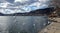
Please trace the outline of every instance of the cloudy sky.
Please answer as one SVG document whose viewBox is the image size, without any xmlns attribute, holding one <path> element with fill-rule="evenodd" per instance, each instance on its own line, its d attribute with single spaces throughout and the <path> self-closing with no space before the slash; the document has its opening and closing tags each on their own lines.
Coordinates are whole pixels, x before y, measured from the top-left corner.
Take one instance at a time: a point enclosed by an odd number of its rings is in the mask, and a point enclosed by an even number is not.
<svg viewBox="0 0 60 33">
<path fill-rule="evenodd" d="M 18 13 L 22 13 L 29 12 L 33 10 L 42 9 L 44 9 L 48 7 L 49 3 L 50 0 L 1 0 L 3 1 L 0 0 L 0 10 L 3 10 L 1 11 L 0 12 L 1 12 L 5 14 Z M 6 8 L 6 9 L 5 10 L 5 8 Z M 11 8 L 12 8 L 12 9 L 11 10 Z"/>
</svg>

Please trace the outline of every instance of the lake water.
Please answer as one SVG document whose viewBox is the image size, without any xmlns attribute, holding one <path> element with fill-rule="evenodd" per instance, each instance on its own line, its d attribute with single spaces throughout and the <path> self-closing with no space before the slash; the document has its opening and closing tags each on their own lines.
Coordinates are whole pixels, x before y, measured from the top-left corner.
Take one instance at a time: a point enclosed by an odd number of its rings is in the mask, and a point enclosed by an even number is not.
<svg viewBox="0 0 60 33">
<path fill-rule="evenodd" d="M 46 16 L 0 16 L 0 33 L 37 33 L 42 30 L 42 29 L 48 25 L 48 17 Z"/>
</svg>

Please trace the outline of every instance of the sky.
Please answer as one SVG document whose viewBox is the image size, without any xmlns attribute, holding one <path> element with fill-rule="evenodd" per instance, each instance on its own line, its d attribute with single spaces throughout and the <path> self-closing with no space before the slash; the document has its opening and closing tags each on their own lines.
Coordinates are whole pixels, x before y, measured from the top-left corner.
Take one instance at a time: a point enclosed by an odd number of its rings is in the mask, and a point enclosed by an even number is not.
<svg viewBox="0 0 60 33">
<path fill-rule="evenodd" d="M 5 14 L 18 13 L 23 13 L 28 12 L 39 9 L 43 9 L 47 8 L 49 4 L 49 0 L 1 0 L 3 1 L 0 0 L 0 1 L 4 3 L 0 3 L 0 8 L 1 8 L 1 6 L 3 11 L 0 11 L 1 12 Z M 10 8 L 14 8 L 14 11 L 13 9 L 11 10 Z M 8 8 L 10 9 L 3 9 L 4 8 Z M 15 10 L 15 8 L 16 8 L 16 9 Z M 0 9 L 0 10 L 1 10 L 1 9 Z"/>
</svg>

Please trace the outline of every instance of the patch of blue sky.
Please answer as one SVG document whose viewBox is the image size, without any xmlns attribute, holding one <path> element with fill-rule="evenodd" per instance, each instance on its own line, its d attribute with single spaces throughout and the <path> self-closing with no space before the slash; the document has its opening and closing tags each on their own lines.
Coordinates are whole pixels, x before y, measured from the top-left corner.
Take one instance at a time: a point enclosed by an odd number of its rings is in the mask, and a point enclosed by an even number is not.
<svg viewBox="0 0 60 33">
<path fill-rule="evenodd" d="M 50 0 L 40 0 L 40 2 L 37 0 L 35 2 L 34 0 L 29 0 L 28 2 L 24 3 L 23 2 L 21 3 L 19 2 L 14 3 L 15 0 L 6 0 L 7 1 L 7 3 L 10 3 L 10 4 L 7 4 L 8 8 L 10 7 L 12 7 L 13 9 L 9 9 L 4 11 L 5 13 L 9 13 L 9 12 L 12 13 L 11 11 L 13 11 L 13 13 L 17 11 L 18 12 L 21 13 L 21 12 L 30 12 L 30 11 L 33 11 L 38 9 L 45 9 L 45 8 L 48 8 L 49 4 L 50 4 Z M 18 7 L 19 9 L 17 9 L 17 8 L 15 9 L 15 8 L 13 8 L 13 7 Z M 11 4 L 13 4 L 12 6 Z M 24 4 L 23 6 L 22 4 Z M 6 4 L 5 4 L 6 5 Z M 26 6 L 25 5 L 26 5 Z"/>
<path fill-rule="evenodd" d="M 23 10 L 27 11 L 31 11 L 39 9 L 44 9 L 48 7 L 48 5 L 44 4 L 43 5 L 38 7 L 39 6 L 34 5 L 30 6 L 26 6 L 22 8 Z"/>
</svg>

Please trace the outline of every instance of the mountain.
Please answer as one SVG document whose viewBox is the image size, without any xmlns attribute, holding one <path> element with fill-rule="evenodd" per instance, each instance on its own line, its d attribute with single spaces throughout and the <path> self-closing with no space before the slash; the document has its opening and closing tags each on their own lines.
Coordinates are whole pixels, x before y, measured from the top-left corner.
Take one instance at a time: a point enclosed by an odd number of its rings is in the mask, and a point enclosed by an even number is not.
<svg viewBox="0 0 60 33">
<path fill-rule="evenodd" d="M 24 0 L 2 0 L 2 1 L 0 0 L 1 3 L 0 3 L 1 5 L 0 5 L 0 10 L 2 9 L 2 11 L 0 11 L 1 13 L 3 13 L 3 14 L 12 14 L 12 13 L 25 13 L 25 12 L 30 12 L 30 11 L 33 11 L 38 9 L 45 9 L 45 8 L 48 8 L 49 5 L 50 3 L 49 4 L 50 0 L 47 1 L 47 0 L 42 0 L 40 1 L 40 0 L 26 0 L 25 2 Z M 3 11 L 3 12 L 2 12 Z"/>
</svg>

